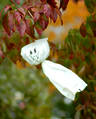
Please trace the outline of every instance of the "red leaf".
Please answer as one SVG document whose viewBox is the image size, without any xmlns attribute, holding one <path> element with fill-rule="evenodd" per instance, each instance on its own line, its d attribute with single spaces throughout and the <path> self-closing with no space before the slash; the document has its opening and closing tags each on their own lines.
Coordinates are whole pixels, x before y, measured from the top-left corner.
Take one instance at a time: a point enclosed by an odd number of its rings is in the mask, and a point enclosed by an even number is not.
<svg viewBox="0 0 96 119">
<path fill-rule="evenodd" d="M 85 23 L 83 23 L 80 28 L 80 32 L 83 37 L 87 36 L 86 35 L 86 26 L 83 24 Z"/>
<path fill-rule="evenodd" d="M 27 20 L 25 21 L 26 25 L 26 33 L 30 35 L 31 31 L 30 26 L 30 20 Z"/>
<path fill-rule="evenodd" d="M 61 7 L 64 11 L 65 10 L 69 1 L 70 0 L 61 0 L 60 3 L 60 9 Z"/>
<path fill-rule="evenodd" d="M 40 16 L 39 12 L 34 12 L 33 18 L 35 23 L 40 17 Z"/>
<path fill-rule="evenodd" d="M 51 9 L 49 5 L 47 4 L 46 4 L 42 7 L 44 7 L 43 10 L 45 15 L 48 17 L 51 15 Z"/>
<path fill-rule="evenodd" d="M 48 19 L 44 19 L 42 16 L 40 19 L 40 25 L 42 28 L 42 30 L 46 29 L 47 25 L 48 27 L 49 20 Z"/>
<path fill-rule="evenodd" d="M 57 14 L 56 9 L 51 7 L 51 13 L 50 17 L 53 21 L 55 23 L 57 18 Z"/>
<path fill-rule="evenodd" d="M 21 14 L 17 11 L 15 11 L 14 14 L 14 16 L 17 22 L 20 24 L 21 20 Z"/>
<path fill-rule="evenodd" d="M 6 13 L 9 12 L 7 11 L 12 9 L 10 5 L 6 5 L 8 6 L 4 6 L 6 7 L 4 8 L 0 11 L 0 19 L 3 11 Z"/>
<path fill-rule="evenodd" d="M 22 7 L 21 7 L 17 9 L 19 10 L 18 11 L 24 16 L 26 15 L 26 13 Z"/>
<path fill-rule="evenodd" d="M 7 49 L 9 50 L 13 50 L 11 49 L 15 48 L 15 44 L 13 43 L 6 43 Z"/>
<path fill-rule="evenodd" d="M 41 2 L 45 3 L 47 1 L 45 0 L 41 0 Z"/>
<path fill-rule="evenodd" d="M 16 24 L 18 32 L 19 32 L 21 36 L 24 36 L 26 29 L 26 24 L 23 20 L 18 24 Z"/>
<path fill-rule="evenodd" d="M 57 5 L 55 4 L 57 4 L 55 0 L 47 0 L 47 3 L 51 5 L 53 8 L 57 8 Z"/>
<path fill-rule="evenodd" d="M 5 30 L 10 37 L 12 35 L 12 31 L 13 33 L 15 31 L 14 26 L 14 19 L 13 14 L 9 13 L 8 13 L 4 16 L 3 21 L 3 23 L 2 23 Z"/>
<path fill-rule="evenodd" d="M 5 30 L 10 37 L 11 34 L 10 29 L 8 25 L 8 14 L 6 14 L 3 18 L 3 22 L 2 23 Z"/>
<path fill-rule="evenodd" d="M 27 36 L 26 40 L 26 44 L 29 44 L 30 42 L 29 38 Z"/>
<path fill-rule="evenodd" d="M 8 16 L 8 25 L 10 29 L 10 31 L 11 33 L 15 31 L 14 26 L 14 18 L 13 14 L 9 13 Z"/>
<path fill-rule="evenodd" d="M 71 61 L 74 57 L 74 54 L 72 52 L 69 56 L 69 58 Z"/>
</svg>

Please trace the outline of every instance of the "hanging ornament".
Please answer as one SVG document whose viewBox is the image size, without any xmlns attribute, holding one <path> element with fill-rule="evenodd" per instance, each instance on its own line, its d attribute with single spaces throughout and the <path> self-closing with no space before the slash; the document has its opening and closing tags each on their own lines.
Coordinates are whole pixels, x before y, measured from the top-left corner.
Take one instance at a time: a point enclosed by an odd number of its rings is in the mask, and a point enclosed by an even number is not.
<svg viewBox="0 0 96 119">
<path fill-rule="evenodd" d="M 48 42 L 48 38 L 43 38 L 45 39 L 41 39 L 37 40 L 34 42 L 28 45 L 24 46 L 21 50 L 21 55 L 28 63 L 32 65 L 36 65 L 42 63 L 42 68 L 44 73 L 52 83 L 59 91 L 61 94 L 72 100 L 76 99 L 75 98 L 76 93 L 84 90 L 87 85 L 84 81 L 73 72 L 69 69 L 59 64 L 51 62 L 51 61 L 46 60 L 46 59 L 49 55 L 50 51 L 50 48 Z"/>
</svg>

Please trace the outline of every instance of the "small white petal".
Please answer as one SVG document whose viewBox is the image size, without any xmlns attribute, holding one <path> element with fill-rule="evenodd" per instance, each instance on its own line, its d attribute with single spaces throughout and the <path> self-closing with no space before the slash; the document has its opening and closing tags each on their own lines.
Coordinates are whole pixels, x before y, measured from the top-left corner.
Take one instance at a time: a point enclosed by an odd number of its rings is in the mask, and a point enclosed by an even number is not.
<svg viewBox="0 0 96 119">
<path fill-rule="evenodd" d="M 75 95 L 76 93 L 81 91 L 84 90 L 87 85 L 83 80 L 70 70 L 67 68 L 59 64 L 51 62 L 52 61 L 45 60 L 42 64 L 42 68 L 44 73 L 54 85 L 61 93 L 62 94 L 68 98 L 72 100 L 76 99 L 75 98 Z"/>
<path fill-rule="evenodd" d="M 43 38 L 45 39 L 41 39 L 37 40 L 34 42 L 25 46 L 21 49 L 21 55 L 29 64 L 34 65 L 40 64 L 42 62 L 48 57 L 50 52 L 50 48 L 48 42 L 48 38 Z"/>
</svg>

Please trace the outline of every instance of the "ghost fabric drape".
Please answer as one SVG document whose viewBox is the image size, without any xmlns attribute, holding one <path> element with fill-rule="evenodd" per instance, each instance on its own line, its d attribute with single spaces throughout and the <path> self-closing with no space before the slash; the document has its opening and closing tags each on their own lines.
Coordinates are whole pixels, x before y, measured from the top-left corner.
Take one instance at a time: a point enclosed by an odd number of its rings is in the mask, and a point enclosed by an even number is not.
<svg viewBox="0 0 96 119">
<path fill-rule="evenodd" d="M 62 94 L 68 98 L 72 100 L 76 99 L 75 98 L 75 95 L 76 93 L 81 91 L 85 89 L 84 88 L 88 85 L 74 73 L 70 70 L 63 66 L 59 64 L 51 62 L 52 61 L 45 60 L 42 64 L 42 68 L 44 73 L 49 79 L 53 84 L 61 93 Z"/>
<path fill-rule="evenodd" d="M 25 46 L 21 49 L 21 55 L 29 64 L 33 65 L 37 65 L 41 63 L 43 72 L 48 78 L 52 83 L 59 91 L 61 94 L 72 100 L 76 99 L 75 98 L 76 93 L 84 90 L 87 85 L 83 80 L 70 70 L 67 68 L 59 64 L 51 62 L 51 61 L 46 60 L 46 59 L 49 55 L 50 51 L 50 48 L 48 42 L 48 38 L 43 38 L 45 39 L 41 39 L 37 40 L 34 42 Z"/>
</svg>

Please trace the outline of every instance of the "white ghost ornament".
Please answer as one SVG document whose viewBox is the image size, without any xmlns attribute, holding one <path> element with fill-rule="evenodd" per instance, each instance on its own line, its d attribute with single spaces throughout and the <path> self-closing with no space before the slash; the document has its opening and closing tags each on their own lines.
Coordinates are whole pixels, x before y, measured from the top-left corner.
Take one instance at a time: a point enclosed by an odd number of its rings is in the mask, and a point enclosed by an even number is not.
<svg viewBox="0 0 96 119">
<path fill-rule="evenodd" d="M 28 63 L 32 65 L 36 65 L 42 63 L 42 68 L 44 73 L 49 79 L 53 84 L 61 93 L 62 94 L 68 98 L 72 100 L 73 100 L 75 99 L 75 95 L 76 93 L 81 91 L 84 90 L 87 85 L 85 82 L 74 73 L 70 70 L 59 64 L 51 62 L 52 61 L 44 60 L 48 57 L 50 52 L 50 48 L 48 42 L 48 38 L 43 38 L 45 39 L 41 39 L 37 40 L 34 42 L 25 46 L 21 49 L 21 55 Z"/>
<path fill-rule="evenodd" d="M 45 39 L 34 40 L 36 41 L 25 46 L 21 49 L 21 55 L 29 64 L 33 65 L 37 65 L 44 61 L 49 55 L 50 51 L 50 48 L 47 40 L 49 39 L 47 38 L 43 38 Z"/>
<path fill-rule="evenodd" d="M 75 98 L 75 95 L 76 93 L 81 91 L 84 90 L 87 85 L 83 80 L 70 70 L 67 68 L 59 64 L 51 62 L 52 61 L 45 60 L 42 64 L 42 68 L 44 73 L 49 79 L 53 84 L 61 93 L 62 94 L 68 98 L 72 100 L 76 99 Z"/>
</svg>

